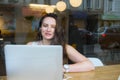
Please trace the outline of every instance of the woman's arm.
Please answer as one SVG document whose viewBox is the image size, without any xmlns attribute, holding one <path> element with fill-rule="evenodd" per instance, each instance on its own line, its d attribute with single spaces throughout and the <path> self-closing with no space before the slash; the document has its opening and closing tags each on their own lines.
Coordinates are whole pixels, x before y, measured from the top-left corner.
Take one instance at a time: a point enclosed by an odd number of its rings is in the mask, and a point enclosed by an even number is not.
<svg viewBox="0 0 120 80">
<path fill-rule="evenodd" d="M 69 59 L 75 63 L 73 64 L 69 64 L 69 72 L 81 72 L 88 71 L 96 69 L 95 68 L 91 61 L 80 53 L 75 49 L 71 46 L 70 45 L 66 45 L 66 51 Z"/>
</svg>

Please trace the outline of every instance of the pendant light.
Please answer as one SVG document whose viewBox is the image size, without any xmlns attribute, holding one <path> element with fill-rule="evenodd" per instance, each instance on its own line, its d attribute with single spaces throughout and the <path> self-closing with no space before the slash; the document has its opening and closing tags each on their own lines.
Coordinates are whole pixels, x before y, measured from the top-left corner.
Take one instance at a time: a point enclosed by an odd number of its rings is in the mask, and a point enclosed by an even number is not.
<svg viewBox="0 0 120 80">
<path fill-rule="evenodd" d="M 82 0 L 69 0 L 72 7 L 78 7 L 82 4 Z"/>
<path fill-rule="evenodd" d="M 58 1 L 56 5 L 57 10 L 60 11 L 64 11 L 66 8 L 66 3 L 63 1 Z"/>
<path fill-rule="evenodd" d="M 45 10 L 47 14 L 48 13 L 54 13 L 54 7 L 50 6 L 47 6 Z"/>
</svg>

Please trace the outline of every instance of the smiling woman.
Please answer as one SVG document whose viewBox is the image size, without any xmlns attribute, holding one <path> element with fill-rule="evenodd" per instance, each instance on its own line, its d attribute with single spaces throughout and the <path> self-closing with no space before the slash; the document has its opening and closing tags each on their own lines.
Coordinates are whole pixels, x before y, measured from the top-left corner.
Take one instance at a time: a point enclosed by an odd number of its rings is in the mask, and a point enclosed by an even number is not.
<svg viewBox="0 0 120 80">
<path fill-rule="evenodd" d="M 56 14 L 50 13 L 51 14 L 47 14 L 42 17 L 39 23 L 38 34 L 39 32 L 38 36 L 38 40 L 37 41 L 29 42 L 28 45 L 62 45 L 63 49 L 63 72 L 83 72 L 87 71 L 94 70 L 95 67 L 94 66 L 90 60 L 84 56 L 71 46 L 67 44 L 65 39 L 65 35 L 63 31 L 63 28 L 59 25 L 57 24 L 59 23 L 58 16 Z M 68 58 L 72 61 L 73 61 L 74 64 L 69 64 L 66 62 L 65 61 L 66 58 Z"/>
</svg>

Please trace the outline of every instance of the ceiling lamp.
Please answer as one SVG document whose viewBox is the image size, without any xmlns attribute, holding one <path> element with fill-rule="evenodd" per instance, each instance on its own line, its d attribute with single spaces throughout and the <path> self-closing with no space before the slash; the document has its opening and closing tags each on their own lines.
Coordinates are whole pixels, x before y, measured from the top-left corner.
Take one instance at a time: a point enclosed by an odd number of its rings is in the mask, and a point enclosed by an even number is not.
<svg viewBox="0 0 120 80">
<path fill-rule="evenodd" d="M 53 13 L 54 11 L 54 7 L 51 6 L 47 6 L 45 10 L 47 14 L 48 13 Z"/>
<path fill-rule="evenodd" d="M 79 7 L 81 5 L 82 1 L 83 0 L 70 0 L 70 3 L 72 7 Z"/>
<path fill-rule="evenodd" d="M 56 7 L 58 11 L 64 11 L 66 8 L 66 3 L 63 1 L 59 1 L 58 3 L 57 1 Z"/>
</svg>

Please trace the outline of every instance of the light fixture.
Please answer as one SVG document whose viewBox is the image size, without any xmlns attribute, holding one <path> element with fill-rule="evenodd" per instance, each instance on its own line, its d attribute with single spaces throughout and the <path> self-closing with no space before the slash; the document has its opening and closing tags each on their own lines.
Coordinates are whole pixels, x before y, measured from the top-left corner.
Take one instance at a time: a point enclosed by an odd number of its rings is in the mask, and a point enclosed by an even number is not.
<svg viewBox="0 0 120 80">
<path fill-rule="evenodd" d="M 82 4 L 82 0 L 69 0 L 72 7 L 78 7 Z"/>
<path fill-rule="evenodd" d="M 38 4 L 29 4 L 29 7 L 34 9 L 38 9 L 45 10 L 47 14 L 48 13 L 53 13 L 55 8 L 57 7 L 54 5 L 50 5 Z"/>
<path fill-rule="evenodd" d="M 34 8 L 44 8 L 48 5 L 38 4 L 29 4 L 29 7 Z"/>
<path fill-rule="evenodd" d="M 54 7 L 51 6 L 47 6 L 45 10 L 47 14 L 48 13 L 53 13 L 54 11 Z"/>
<path fill-rule="evenodd" d="M 58 3 L 57 1 L 56 7 L 58 11 L 64 11 L 66 8 L 66 3 L 63 1 L 59 1 Z"/>
</svg>

